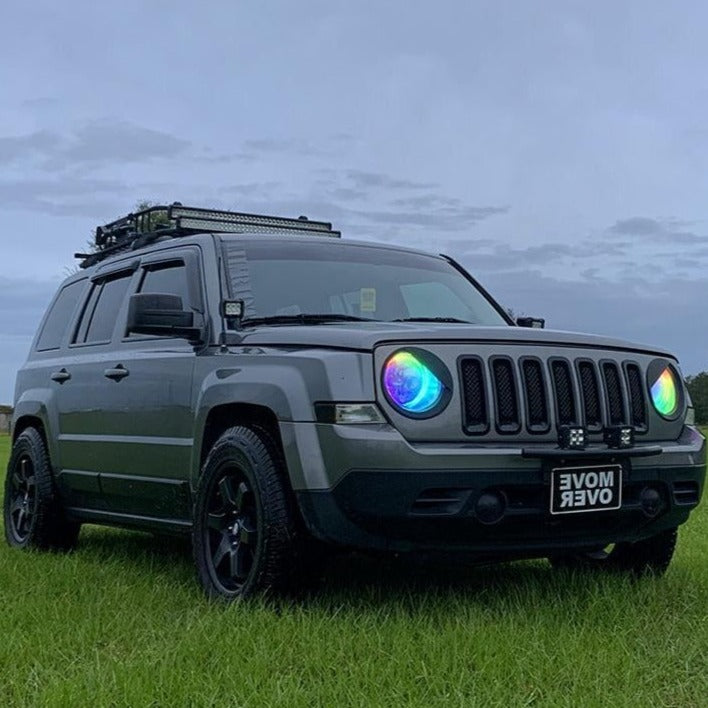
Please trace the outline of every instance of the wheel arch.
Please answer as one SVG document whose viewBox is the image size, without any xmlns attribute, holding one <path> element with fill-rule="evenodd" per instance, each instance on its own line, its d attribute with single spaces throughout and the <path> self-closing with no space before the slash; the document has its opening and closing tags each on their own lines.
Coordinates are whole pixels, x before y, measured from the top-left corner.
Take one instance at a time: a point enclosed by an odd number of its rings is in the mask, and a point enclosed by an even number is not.
<svg viewBox="0 0 708 708">
<path fill-rule="evenodd" d="M 41 402 L 22 401 L 15 408 L 12 424 L 11 438 L 13 446 L 20 434 L 29 428 L 37 429 L 47 449 L 52 466 L 58 465 L 59 461 L 58 448 L 56 442 L 51 432 L 52 428 L 49 419 L 49 415 L 46 405 Z"/>
<path fill-rule="evenodd" d="M 229 428 L 240 425 L 264 430 L 273 440 L 281 455 L 285 469 L 288 485 L 290 487 L 290 481 L 285 460 L 283 442 L 277 416 L 272 409 L 264 405 L 245 402 L 235 402 L 217 405 L 211 408 L 208 413 L 200 436 L 196 440 L 195 458 L 196 478 L 200 475 L 205 461 L 210 450 L 219 437 Z"/>
</svg>

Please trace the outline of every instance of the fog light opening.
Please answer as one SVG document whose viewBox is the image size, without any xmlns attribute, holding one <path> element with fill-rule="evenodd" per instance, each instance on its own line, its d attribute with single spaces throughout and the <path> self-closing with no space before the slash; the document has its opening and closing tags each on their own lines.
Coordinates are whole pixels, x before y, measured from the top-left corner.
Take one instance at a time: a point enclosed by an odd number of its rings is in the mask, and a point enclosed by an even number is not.
<svg viewBox="0 0 708 708">
<path fill-rule="evenodd" d="M 640 494 L 640 502 L 642 510 L 647 517 L 654 517 L 663 509 L 663 501 L 661 493 L 656 489 L 652 487 L 645 487 Z"/>
<path fill-rule="evenodd" d="M 505 495 L 501 492 L 488 490 L 483 492 L 479 497 L 475 505 L 474 509 L 476 517 L 480 523 L 487 525 L 497 524 L 503 517 L 506 511 L 507 503 Z"/>
</svg>

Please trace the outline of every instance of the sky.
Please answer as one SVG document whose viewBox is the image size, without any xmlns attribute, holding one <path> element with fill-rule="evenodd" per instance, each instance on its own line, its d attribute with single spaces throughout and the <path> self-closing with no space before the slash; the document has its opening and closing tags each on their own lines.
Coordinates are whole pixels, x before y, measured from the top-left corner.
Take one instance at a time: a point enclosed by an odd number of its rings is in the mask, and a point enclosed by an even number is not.
<svg viewBox="0 0 708 708">
<path fill-rule="evenodd" d="M 708 369 L 708 325 L 704 302 L 708 256 L 708 6 L 703 2 L 523 0 L 421 2 L 417 0 L 186 1 L 49 2 L 3 4 L 0 75 L 0 403 L 12 402 L 15 371 L 22 365 L 44 309 L 96 226 L 126 213 L 141 199 L 331 220 L 347 237 L 408 245 L 449 254 L 464 264 L 503 304 L 518 313 L 546 317 L 548 327 L 606 334 L 669 348 L 679 356 L 686 375 Z"/>
</svg>

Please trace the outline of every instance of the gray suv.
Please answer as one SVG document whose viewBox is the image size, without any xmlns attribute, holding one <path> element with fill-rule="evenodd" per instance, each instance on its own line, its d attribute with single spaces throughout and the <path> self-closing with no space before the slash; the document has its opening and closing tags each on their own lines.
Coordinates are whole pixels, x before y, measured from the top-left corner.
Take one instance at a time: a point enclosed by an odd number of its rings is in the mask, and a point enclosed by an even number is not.
<svg viewBox="0 0 708 708">
<path fill-rule="evenodd" d="M 13 448 L 6 479 L 4 510 L 6 539 L 13 547 L 68 550 L 75 546 L 81 523 L 92 523 L 190 535 L 200 583 L 210 597 L 231 599 L 287 587 L 312 570 L 312 561 L 325 546 L 444 555 L 475 562 L 544 557 L 557 566 L 608 568 L 638 574 L 664 572 L 674 552 L 678 528 L 700 501 L 705 479 L 705 440 L 692 423 L 692 407 L 675 358 L 664 350 L 594 336 L 544 330 L 542 320 L 513 320 L 471 276 L 451 258 L 393 246 L 344 240 L 327 223 L 189 208 L 177 203 L 129 215 L 97 230 L 95 251 L 81 256 L 82 268 L 62 284 L 42 323 L 17 382 L 13 426 Z"/>
</svg>

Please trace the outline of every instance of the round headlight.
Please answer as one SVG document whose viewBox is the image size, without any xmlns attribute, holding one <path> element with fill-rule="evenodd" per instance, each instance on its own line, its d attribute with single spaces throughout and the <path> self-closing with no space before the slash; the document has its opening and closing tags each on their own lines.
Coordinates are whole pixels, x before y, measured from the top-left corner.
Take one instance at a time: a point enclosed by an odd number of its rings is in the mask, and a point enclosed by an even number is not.
<svg viewBox="0 0 708 708">
<path fill-rule="evenodd" d="M 411 417 L 430 417 L 442 411 L 449 401 L 452 382 L 449 372 L 443 363 L 435 356 L 422 350 L 399 350 L 390 356 L 384 365 L 382 379 L 385 396 L 392 405 Z"/>
<path fill-rule="evenodd" d="M 647 372 L 648 384 L 652 403 L 656 411 L 664 418 L 670 420 L 675 420 L 682 411 L 684 402 L 683 387 L 675 368 L 667 362 L 662 360 L 655 360 L 650 365 Z"/>
</svg>

